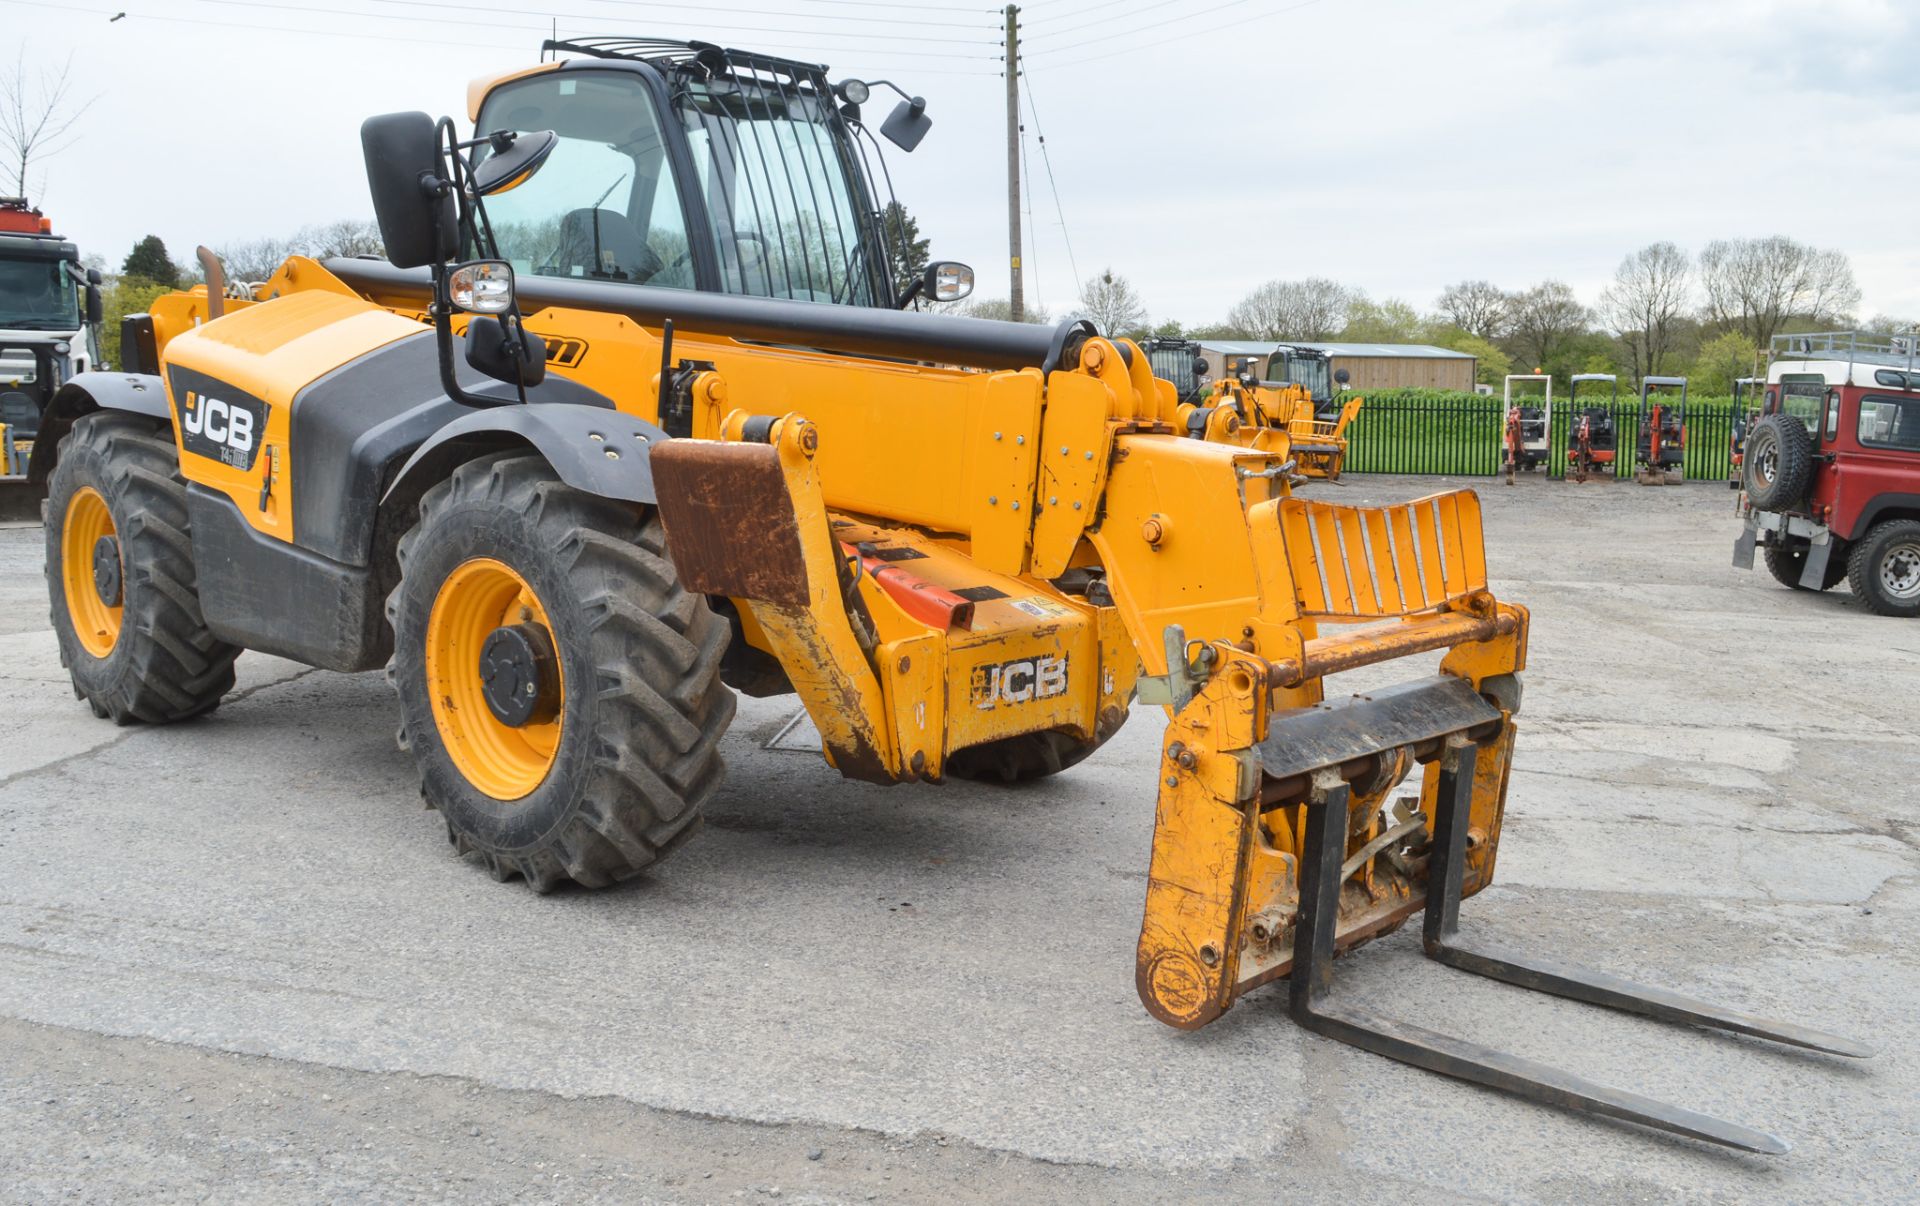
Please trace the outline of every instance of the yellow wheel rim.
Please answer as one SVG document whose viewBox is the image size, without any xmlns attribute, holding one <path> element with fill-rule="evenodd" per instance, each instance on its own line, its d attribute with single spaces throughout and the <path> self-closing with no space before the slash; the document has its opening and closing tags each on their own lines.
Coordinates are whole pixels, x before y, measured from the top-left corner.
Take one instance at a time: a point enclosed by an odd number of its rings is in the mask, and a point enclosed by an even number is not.
<svg viewBox="0 0 1920 1206">
<path fill-rule="evenodd" d="M 117 602 L 110 604 L 102 598 L 95 577 L 95 550 L 101 539 L 116 536 L 116 529 L 105 499 L 92 487 L 82 487 L 68 502 L 62 531 L 61 554 L 63 587 L 68 613 L 81 646 L 94 658 L 105 658 L 116 645 L 121 628 L 123 607 Z M 124 590 L 124 561 L 119 562 L 116 600 Z"/>
<path fill-rule="evenodd" d="M 512 568 L 493 558 L 475 558 L 458 565 L 440 585 L 428 618 L 425 651 L 425 675 L 436 725 L 446 751 L 468 782 L 488 796 L 505 802 L 523 799 L 542 783 L 554 764 L 564 721 L 564 701 L 553 720 L 513 727 L 498 719 L 488 705 L 479 664 L 483 645 L 497 627 L 532 623 L 544 629 L 554 648 L 560 700 L 565 698 L 564 672 L 559 669 L 558 643 L 543 607 L 531 586 Z"/>
</svg>

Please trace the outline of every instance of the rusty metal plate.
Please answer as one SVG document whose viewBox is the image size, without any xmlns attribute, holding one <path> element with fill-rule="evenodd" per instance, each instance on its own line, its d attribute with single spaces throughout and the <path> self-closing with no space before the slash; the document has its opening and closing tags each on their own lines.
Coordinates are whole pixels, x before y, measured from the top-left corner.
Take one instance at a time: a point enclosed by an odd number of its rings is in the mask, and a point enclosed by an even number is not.
<svg viewBox="0 0 1920 1206">
<path fill-rule="evenodd" d="M 659 509 L 666 528 L 669 554 L 687 590 L 802 608 L 810 602 L 809 585 L 796 514 L 775 449 L 770 445 L 677 439 L 656 443 L 650 452 Z"/>
<path fill-rule="evenodd" d="M 1264 773 L 1275 779 L 1333 766 L 1370 754 L 1467 730 L 1500 718 L 1500 712 L 1478 695 L 1467 681 L 1447 674 L 1394 686 L 1345 700 L 1278 712 L 1272 718 L 1268 738 L 1259 745 Z"/>
</svg>

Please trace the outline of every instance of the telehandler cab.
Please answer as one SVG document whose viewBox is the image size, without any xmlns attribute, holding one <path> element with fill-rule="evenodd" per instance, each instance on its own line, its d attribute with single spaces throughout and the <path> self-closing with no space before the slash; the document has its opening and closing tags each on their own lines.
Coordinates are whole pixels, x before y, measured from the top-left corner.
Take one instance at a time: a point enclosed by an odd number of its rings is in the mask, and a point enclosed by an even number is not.
<svg viewBox="0 0 1920 1206">
<path fill-rule="evenodd" d="M 865 162 L 861 81 L 831 85 L 820 67 L 708 46 L 624 41 L 561 46 L 575 56 L 474 85 L 475 139 L 417 112 L 375 117 L 361 131 L 388 262 L 291 259 L 263 286 L 229 298 L 221 282 L 162 299 L 149 317 L 156 360 L 143 371 L 79 376 L 56 399 L 32 469 L 47 485 L 47 568 L 56 632 L 77 693 L 114 721 L 177 721 L 217 706 L 242 646 L 348 672 L 386 665 L 425 800 L 445 816 L 450 841 L 504 879 L 597 886 L 637 874 L 689 837 L 718 782 L 734 690 L 797 693 L 841 774 L 874 783 L 1046 776 L 1085 757 L 1119 728 L 1133 700 L 1167 709 L 1136 986 L 1153 1016 L 1184 1029 L 1208 1024 L 1252 988 L 1289 975 L 1291 1016 L 1321 1034 L 1457 1077 L 1754 1151 L 1784 1151 L 1780 1140 L 1329 999 L 1333 956 L 1424 912 L 1427 953 L 1458 968 L 1592 1002 L 1858 1056 L 1852 1042 L 1470 941 L 1456 933 L 1458 903 L 1493 877 L 1526 653 L 1527 613 L 1489 591 L 1477 496 L 1464 490 L 1379 508 L 1292 498 L 1285 452 L 1185 434 L 1140 349 L 1074 320 L 1049 328 L 898 310 Z M 1326 699 L 1326 674 L 1442 650 L 1438 674 L 1348 699 Z M 925 132 L 924 107 L 910 100 L 882 128 L 907 146 Z M 936 265 L 920 287 L 953 293 L 961 271 Z"/>
</svg>

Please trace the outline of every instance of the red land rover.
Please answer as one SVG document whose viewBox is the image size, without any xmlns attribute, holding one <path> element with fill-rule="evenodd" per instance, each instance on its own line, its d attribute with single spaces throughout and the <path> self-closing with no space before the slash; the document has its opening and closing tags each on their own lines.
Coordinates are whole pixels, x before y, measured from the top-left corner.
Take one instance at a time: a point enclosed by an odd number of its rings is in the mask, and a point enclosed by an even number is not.
<svg viewBox="0 0 1920 1206">
<path fill-rule="evenodd" d="M 1758 546 L 1773 577 L 1789 587 L 1824 591 L 1845 579 L 1863 607 L 1879 615 L 1920 616 L 1920 336 L 1873 336 L 1849 332 L 1775 337 L 1761 413 L 1745 440 L 1741 509 L 1746 524 L 1734 550 L 1734 565 L 1750 569 Z"/>
</svg>

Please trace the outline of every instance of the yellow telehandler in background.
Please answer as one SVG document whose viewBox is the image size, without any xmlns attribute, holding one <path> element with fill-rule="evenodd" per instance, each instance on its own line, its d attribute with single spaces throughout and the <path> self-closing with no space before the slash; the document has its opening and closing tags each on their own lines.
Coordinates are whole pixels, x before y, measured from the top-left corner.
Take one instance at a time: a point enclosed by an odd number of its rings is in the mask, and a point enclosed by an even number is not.
<svg viewBox="0 0 1920 1206">
<path fill-rule="evenodd" d="M 1345 368 L 1329 373 L 1326 354 L 1283 346 L 1271 356 L 1265 378 L 1255 371 L 1256 359 L 1249 357 L 1229 362 L 1226 374 L 1202 390 L 1194 402 L 1179 404 L 1176 415 L 1184 430 L 1198 438 L 1237 442 L 1250 448 L 1285 453 L 1293 462 L 1296 485 L 1312 479 L 1339 480 L 1348 446 L 1346 431 L 1365 402 L 1361 396 L 1341 397 L 1349 377 Z"/>
<path fill-rule="evenodd" d="M 1784 1151 L 1776 1137 L 1607 1087 L 1329 998 L 1333 955 L 1424 913 L 1427 953 L 1469 971 L 1601 1004 L 1858 1056 L 1852 1042 L 1462 939 L 1456 908 L 1493 878 L 1526 654 L 1527 612 L 1489 591 L 1477 496 L 1463 490 L 1380 508 L 1294 498 L 1288 450 L 1182 431 L 1173 394 L 1136 347 L 1073 320 L 1050 328 L 909 311 L 916 295 L 958 297 L 971 273 L 944 261 L 900 282 L 867 166 L 880 151 L 861 114 L 872 88 L 803 63 L 700 44 L 611 39 L 548 45 L 567 57 L 473 85 L 474 138 L 420 112 L 370 118 L 361 137 L 388 261 L 291 259 L 259 287 L 208 286 L 162 298 L 125 339 L 151 362 L 72 380 L 51 405 L 30 469 L 47 487 L 47 574 L 62 655 L 78 695 L 115 722 L 182 720 L 218 705 L 243 647 L 347 672 L 386 666 L 425 800 L 445 816 L 451 842 L 502 879 L 599 887 L 646 869 L 691 835 L 716 785 L 735 692 L 797 694 L 841 774 L 873 783 L 1042 777 L 1086 757 L 1120 727 L 1134 701 L 1167 710 L 1136 982 L 1148 1011 L 1178 1028 L 1205 1026 L 1254 987 L 1288 976 L 1292 1017 L 1322 1034 L 1453 1076 L 1750 1150 Z M 1438 673 L 1348 699 L 1327 698 L 1326 675 L 1440 650 Z M 907 97 L 879 129 L 909 150 L 930 125 L 921 100 Z"/>
</svg>

